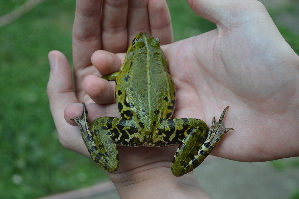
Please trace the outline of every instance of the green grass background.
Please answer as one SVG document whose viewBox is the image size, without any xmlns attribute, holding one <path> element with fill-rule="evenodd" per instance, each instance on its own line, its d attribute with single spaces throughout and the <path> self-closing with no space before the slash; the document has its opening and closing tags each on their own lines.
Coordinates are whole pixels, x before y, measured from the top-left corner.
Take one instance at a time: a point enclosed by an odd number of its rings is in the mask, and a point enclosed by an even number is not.
<svg viewBox="0 0 299 199">
<path fill-rule="evenodd" d="M 49 109 L 46 92 L 49 70 L 47 55 L 50 50 L 61 50 L 71 62 L 71 33 L 75 7 L 75 1 L 67 1 L 51 0 L 42 3 L 12 23 L 0 28 L 0 119 L 0 198 L 34 198 L 89 186 L 108 179 L 98 166 L 88 159 L 64 148 L 59 143 L 52 118 Z M 175 40 L 179 40 L 214 29 L 215 25 L 199 17 L 191 11 L 185 1 L 168 0 L 172 15 Z M 26 0 L 1 0 L 0 5 L 0 16 L 8 13 L 23 4 Z M 299 36 L 283 26 L 279 28 L 286 39 L 297 53 L 299 52 Z"/>
</svg>

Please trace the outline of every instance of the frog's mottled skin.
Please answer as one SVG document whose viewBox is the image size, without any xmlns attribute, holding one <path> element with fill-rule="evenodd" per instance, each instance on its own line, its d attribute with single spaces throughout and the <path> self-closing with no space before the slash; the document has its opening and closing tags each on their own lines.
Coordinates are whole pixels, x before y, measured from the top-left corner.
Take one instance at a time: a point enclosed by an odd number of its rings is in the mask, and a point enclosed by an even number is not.
<svg viewBox="0 0 299 199">
<path fill-rule="evenodd" d="M 74 118 L 81 130 L 82 136 L 93 160 L 108 172 L 115 172 L 118 168 L 118 153 L 116 145 L 121 145 L 134 147 L 148 145 L 162 147 L 180 144 L 173 161 L 172 172 L 175 176 L 181 176 L 191 171 L 203 162 L 203 161 L 216 145 L 222 136 L 231 129 L 223 127 L 223 118 L 228 107 L 226 107 L 217 123 L 213 117 L 213 125 L 209 128 L 203 120 L 191 118 L 172 118 L 175 105 L 175 93 L 176 89 L 168 70 L 168 63 L 160 47 L 159 39 L 152 37 L 146 33 L 140 33 L 136 37 L 128 49 L 124 63 L 119 72 L 103 77 L 108 80 L 116 80 L 116 99 L 121 116 L 120 118 L 110 117 L 103 117 L 96 119 L 90 126 L 87 121 L 87 112 L 84 104 L 83 114 L 80 117 Z"/>
</svg>

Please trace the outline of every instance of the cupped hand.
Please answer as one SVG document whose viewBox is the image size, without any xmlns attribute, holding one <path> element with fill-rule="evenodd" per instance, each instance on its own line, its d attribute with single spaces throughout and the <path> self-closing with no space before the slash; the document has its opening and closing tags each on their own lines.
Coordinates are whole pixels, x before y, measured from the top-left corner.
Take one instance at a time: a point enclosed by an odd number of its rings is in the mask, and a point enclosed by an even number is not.
<svg viewBox="0 0 299 199">
<path fill-rule="evenodd" d="M 109 0 L 105 1 L 83 0 L 77 0 L 75 19 L 73 29 L 73 48 L 74 78 L 75 82 L 73 85 L 72 71 L 65 56 L 56 50 L 49 53 L 49 58 L 51 67 L 50 78 L 47 89 L 51 110 L 58 133 L 59 139 L 63 146 L 89 157 L 87 150 L 83 142 L 78 128 L 74 123 L 70 118 L 77 116 L 82 112 L 82 105 L 77 103 L 81 102 L 90 103 L 94 102 L 85 91 L 84 86 L 89 87 L 89 79 L 101 76 L 91 62 L 91 55 L 97 50 L 104 50 L 116 53 L 124 53 L 133 37 L 140 31 L 150 32 L 161 40 L 162 44 L 167 44 L 173 41 L 171 23 L 169 11 L 165 0 L 145 0 L 117 1 Z M 89 111 L 90 121 L 100 116 L 109 112 L 109 107 L 114 110 L 113 106 L 97 106 L 93 111 Z M 111 103 L 109 99 L 105 96 L 99 100 L 105 103 Z M 98 90 L 105 90 L 101 85 Z M 113 83 L 108 83 L 108 87 L 111 87 Z M 65 118 L 70 124 L 65 121 L 64 114 L 66 108 Z M 87 108 L 94 105 L 87 104 Z M 117 109 L 113 111 L 117 114 Z"/>
<path fill-rule="evenodd" d="M 74 68 L 72 77 L 72 71 L 65 56 L 56 50 L 49 53 L 49 57 L 51 69 L 47 90 L 50 103 L 51 112 L 56 126 L 59 139 L 62 145 L 67 148 L 86 156 L 90 157 L 86 147 L 83 142 L 79 129 L 71 118 L 79 116 L 82 112 L 82 105 L 78 102 L 85 102 L 89 111 L 88 118 L 92 122 L 95 118 L 108 115 L 118 115 L 118 111 L 114 105 L 104 105 L 114 103 L 113 95 L 114 82 L 108 82 L 98 81 L 100 74 L 97 69 L 91 62 L 91 55 L 97 50 L 103 50 L 118 53 L 125 52 L 128 46 L 135 35 L 141 31 L 150 33 L 154 36 L 160 38 L 161 44 L 167 44 L 172 42 L 172 30 L 169 11 L 165 0 L 159 0 L 103 1 L 77 0 L 77 5 L 74 25 L 73 30 L 73 56 Z M 188 188 L 182 188 L 178 193 L 171 191 L 177 188 L 175 177 L 172 175 L 170 167 L 176 148 L 172 147 L 166 148 L 153 148 L 149 151 L 147 147 L 140 147 L 139 149 L 126 147 L 119 147 L 120 167 L 116 173 L 108 174 L 116 186 L 120 195 L 124 197 L 130 195 L 136 197 L 137 195 L 144 196 L 146 192 L 151 196 L 157 195 L 161 195 L 161 191 L 153 194 L 152 189 L 156 190 L 163 186 L 168 188 L 166 193 L 164 190 L 162 194 L 182 196 L 187 194 L 207 196 L 200 188 L 195 179 L 190 175 L 184 177 L 180 179 L 181 184 Z M 121 62 L 115 59 L 111 59 L 103 58 L 102 63 L 108 65 L 118 66 Z M 100 91 L 100 95 L 92 95 L 93 90 Z M 192 187 L 196 191 L 191 191 L 188 187 Z M 130 188 L 128 190 L 128 183 L 131 183 Z M 95 102 L 103 105 L 98 105 L 93 102 Z M 146 188 L 151 186 L 151 190 Z"/>
</svg>

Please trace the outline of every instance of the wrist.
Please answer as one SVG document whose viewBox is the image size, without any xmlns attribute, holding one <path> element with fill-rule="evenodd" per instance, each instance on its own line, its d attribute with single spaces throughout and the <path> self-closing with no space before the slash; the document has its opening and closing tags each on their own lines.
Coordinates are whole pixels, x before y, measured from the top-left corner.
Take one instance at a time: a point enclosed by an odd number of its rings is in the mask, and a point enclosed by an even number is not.
<svg viewBox="0 0 299 199">
<path fill-rule="evenodd" d="M 173 176 L 169 167 L 158 167 L 154 168 L 141 170 L 139 169 L 114 174 L 110 174 L 110 178 L 115 185 L 121 198 L 127 198 L 125 199 L 136 198 L 201 198 L 205 199 L 210 198 L 199 185 L 197 181 L 192 174 L 187 174 L 181 177 L 177 177 Z"/>
</svg>

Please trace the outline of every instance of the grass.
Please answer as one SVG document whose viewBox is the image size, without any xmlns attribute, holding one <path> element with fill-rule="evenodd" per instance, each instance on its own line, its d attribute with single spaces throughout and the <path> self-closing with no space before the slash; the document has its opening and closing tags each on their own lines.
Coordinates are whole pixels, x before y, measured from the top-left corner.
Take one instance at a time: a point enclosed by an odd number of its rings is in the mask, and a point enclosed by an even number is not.
<svg viewBox="0 0 299 199">
<path fill-rule="evenodd" d="M 0 163 L 2 171 L 0 173 L 0 198 L 34 198 L 56 193 L 88 186 L 106 178 L 104 174 L 98 166 L 88 159 L 71 151 L 64 149 L 58 141 L 53 121 L 49 110 L 46 89 L 48 79 L 49 67 L 47 56 L 49 51 L 55 49 L 64 52 L 71 61 L 71 31 L 75 5 L 75 1 L 65 1 L 51 0 L 43 3 L 12 23 L 0 29 L 0 39 L 1 47 L 0 51 L 1 69 L 1 97 L 0 130 L 1 138 Z M 1 15 L 19 6 L 20 1 L 7 1 L 5 8 L 1 7 Z"/>
<path fill-rule="evenodd" d="M 281 172 L 291 173 L 289 172 L 296 169 L 299 169 L 299 158 L 287 158 L 279 160 L 271 161 L 272 166 L 277 170 Z M 299 187 L 296 187 L 295 189 L 294 187 L 290 194 L 288 198 L 291 199 L 299 199 Z M 294 180 L 297 177 L 293 177 Z"/>
<path fill-rule="evenodd" d="M 75 1 L 66 1 L 52 0 L 46 1 L 7 26 L 0 28 L 0 41 L 1 45 L 0 52 L 0 86 L 1 94 L 0 101 L 1 105 L 0 118 L 0 134 L 1 138 L 0 145 L 0 198 L 35 198 L 88 186 L 107 179 L 105 175 L 98 166 L 88 159 L 64 148 L 59 143 L 52 118 L 49 110 L 46 89 L 48 79 L 49 67 L 47 56 L 48 52 L 55 49 L 63 52 L 71 61 L 71 32 L 75 6 Z M 185 1 L 169 1 L 176 41 L 214 29 L 215 25 L 197 16 L 189 8 Z M 4 15 L 23 4 L 26 0 L 8 0 L 0 6 L 0 15 Z M 298 36 L 284 28 L 283 33 L 298 54 Z M 199 24 L 200 28 L 194 28 L 194 24 Z M 176 13 L 184 13 L 180 15 Z"/>
</svg>

